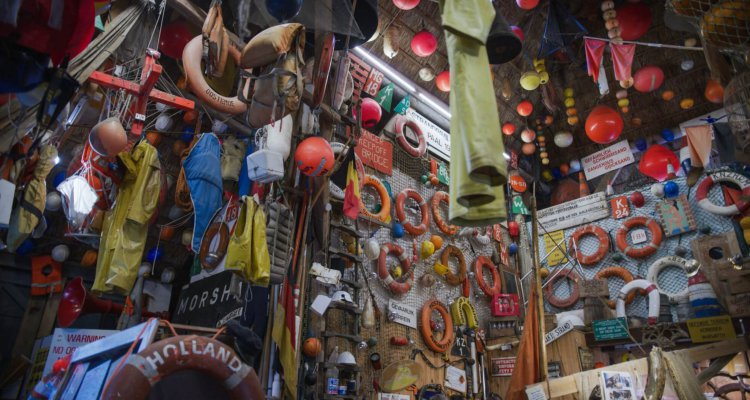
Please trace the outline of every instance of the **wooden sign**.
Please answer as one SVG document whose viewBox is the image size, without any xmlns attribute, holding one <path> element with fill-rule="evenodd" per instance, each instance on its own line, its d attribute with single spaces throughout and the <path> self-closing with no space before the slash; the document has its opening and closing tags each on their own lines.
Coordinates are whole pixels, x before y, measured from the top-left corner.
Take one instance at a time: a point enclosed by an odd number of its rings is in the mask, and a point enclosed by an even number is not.
<svg viewBox="0 0 750 400">
<path fill-rule="evenodd" d="M 364 87 L 370 75 L 372 67 L 351 52 L 348 53 L 350 61 L 350 71 L 353 78 L 354 88 L 352 98 L 354 102 L 358 101 L 362 90 Z"/>
<path fill-rule="evenodd" d="M 674 236 L 693 231 L 697 229 L 695 218 L 690 208 L 686 195 L 682 194 L 673 200 L 667 200 L 656 203 L 656 211 L 660 218 L 664 233 L 668 237 Z"/>
<path fill-rule="evenodd" d="M 613 219 L 621 219 L 630 216 L 630 209 L 627 198 L 626 196 L 620 196 L 610 200 L 611 208 L 611 214 Z"/>
<path fill-rule="evenodd" d="M 730 295 L 726 296 L 725 298 L 727 305 L 728 310 L 731 315 L 738 317 L 745 317 L 750 316 L 750 293 L 742 293 L 744 294 Z"/>
<path fill-rule="evenodd" d="M 527 189 L 527 184 L 523 177 L 518 174 L 514 174 L 509 177 L 509 183 L 512 189 L 516 192 L 520 193 L 524 193 Z"/>
<path fill-rule="evenodd" d="M 180 295 L 171 322 L 206 327 L 215 327 L 222 326 L 229 320 L 241 317 L 244 303 L 233 294 L 230 288 L 233 274 L 231 271 L 224 271 L 218 274 L 213 275 L 196 282 L 191 283 L 180 291 Z"/>
<path fill-rule="evenodd" d="M 579 282 L 580 296 L 584 298 L 589 297 L 609 297 L 609 290 L 608 285 L 606 280 L 593 279 L 591 280 L 584 280 Z"/>
<path fill-rule="evenodd" d="M 381 138 L 366 131 L 364 131 L 355 148 L 355 153 L 362 160 L 363 164 L 371 167 L 387 175 L 392 175 L 393 151 L 393 145 L 390 141 L 381 139 Z"/>
<path fill-rule="evenodd" d="M 578 198 L 574 200 L 540 210 L 537 215 L 539 223 L 548 231 L 559 230 L 581 225 L 609 217 L 610 213 L 604 192 L 598 192 L 588 196 Z M 544 229 L 540 229 L 540 234 L 543 234 Z"/>
<path fill-rule="evenodd" d="M 498 377 L 507 376 L 511 376 L 516 364 L 516 357 L 500 357 L 496 358 L 491 358 L 491 375 Z"/>
<path fill-rule="evenodd" d="M 563 230 L 558 230 L 544 235 L 543 240 L 545 247 L 545 252 L 550 254 L 549 255 L 546 260 L 549 266 L 555 266 L 568 261 L 566 255 L 566 244 Z M 556 246 L 556 242 L 558 246 Z"/>
<path fill-rule="evenodd" d="M 594 365 L 595 366 L 593 353 L 587 348 L 579 347 L 579 359 L 582 372 L 583 371 L 594 369 Z"/>
<path fill-rule="evenodd" d="M 566 334 L 574 329 L 573 323 L 569 320 L 562 325 L 556 327 L 545 335 L 545 345 L 548 345 Z"/>
<path fill-rule="evenodd" d="M 736 334 L 730 317 L 726 315 L 721 316 L 690 319 L 687 322 L 689 334 L 692 342 L 696 343 L 713 342 L 732 339 L 736 338 Z"/>
</svg>

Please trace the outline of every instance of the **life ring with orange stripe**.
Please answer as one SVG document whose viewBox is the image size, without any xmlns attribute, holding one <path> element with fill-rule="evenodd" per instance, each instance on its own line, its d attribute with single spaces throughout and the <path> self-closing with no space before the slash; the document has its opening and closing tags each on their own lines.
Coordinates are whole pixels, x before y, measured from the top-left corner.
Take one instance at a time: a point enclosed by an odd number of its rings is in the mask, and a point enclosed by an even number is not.
<svg viewBox="0 0 750 400">
<path fill-rule="evenodd" d="M 396 139 L 401 148 L 413 157 L 419 158 L 425 154 L 427 149 L 425 137 L 421 129 L 416 122 L 400 115 L 396 117 L 395 130 Z M 417 147 L 412 146 L 408 141 L 406 137 L 405 131 L 405 127 L 409 127 L 417 137 L 418 141 Z"/>
<path fill-rule="evenodd" d="M 750 198 L 750 181 L 741 174 L 725 171 L 710 174 L 701 181 L 696 190 L 696 200 L 703 209 L 713 214 L 725 216 L 730 216 L 742 213 L 750 207 L 750 201 L 745 199 Z M 708 194 L 712 186 L 718 182 L 728 182 L 736 185 L 742 190 L 742 196 L 733 205 L 725 206 L 719 206 L 711 202 L 708 198 Z"/>
<path fill-rule="evenodd" d="M 382 283 L 394 294 L 399 295 L 406 294 L 411 289 L 413 281 L 413 272 L 410 268 L 411 264 L 409 258 L 401 247 L 392 243 L 388 243 L 380 246 L 380 254 L 378 260 L 378 267 L 377 274 Z M 395 280 L 391 275 L 387 267 L 387 257 L 390 253 L 399 259 L 403 272 L 402 276 L 406 276 L 406 280 L 402 282 Z"/>
<path fill-rule="evenodd" d="M 474 263 L 474 272 L 479 287 L 487 296 L 491 297 L 497 294 L 500 294 L 502 289 L 502 282 L 497 268 L 487 256 L 478 256 Z M 492 278 L 492 286 L 488 285 L 484 278 L 483 272 L 486 268 L 491 272 Z"/>
<path fill-rule="evenodd" d="M 635 216 L 623 222 L 622 227 L 617 233 L 616 238 L 616 244 L 618 248 L 622 253 L 631 258 L 645 258 L 655 253 L 661 244 L 663 239 L 663 234 L 660 226 L 655 220 L 644 216 Z M 651 232 L 651 240 L 646 246 L 635 248 L 628 243 L 627 238 L 629 231 L 637 227 L 645 227 Z"/>
<path fill-rule="evenodd" d="M 241 101 L 238 96 L 230 97 L 223 96 L 209 86 L 202 72 L 201 63 L 203 52 L 203 36 L 199 35 L 188 42 L 183 51 L 182 60 L 188 85 L 197 98 L 211 108 L 221 112 L 234 115 L 244 113 L 248 108 L 247 104 Z M 237 65 L 240 65 L 240 52 L 232 45 L 228 46 L 230 55 Z"/>
<path fill-rule="evenodd" d="M 421 310 L 420 317 L 420 331 L 423 339 L 428 348 L 433 351 L 439 353 L 444 353 L 449 350 L 454 338 L 454 334 L 453 323 L 448 308 L 437 299 L 432 299 L 425 303 Z M 442 338 L 439 341 L 435 336 L 431 327 L 431 319 L 433 311 L 437 311 L 443 320 L 445 325 Z"/>
<path fill-rule="evenodd" d="M 594 224 L 590 224 L 579 228 L 574 231 L 569 240 L 568 247 L 570 249 L 577 249 L 575 252 L 575 256 L 580 264 L 586 266 L 594 265 L 601 261 L 606 255 L 610 247 L 610 236 L 600 227 Z M 584 254 L 580 249 L 581 238 L 588 235 L 595 236 L 599 242 L 599 246 L 593 254 Z M 574 242 L 576 246 L 574 247 Z"/>
<path fill-rule="evenodd" d="M 420 194 L 414 189 L 407 188 L 399 193 L 396 198 L 396 215 L 398 219 L 402 224 L 408 233 L 415 236 L 423 234 L 428 231 L 429 223 L 429 213 L 427 204 Z M 407 197 L 416 201 L 419 205 L 421 213 L 421 223 L 416 226 L 409 222 L 407 220 L 404 208 L 405 202 Z"/>
<path fill-rule="evenodd" d="M 375 214 L 369 211 L 366 207 L 363 201 L 360 200 L 360 213 L 369 218 L 383 222 L 387 222 L 390 215 L 391 205 L 391 200 L 385 187 L 380 180 L 370 175 L 365 175 L 363 187 L 370 186 L 375 188 L 380 199 L 381 205 L 381 210 Z"/>
<path fill-rule="evenodd" d="M 466 278 L 466 264 L 464 256 L 461 250 L 457 247 L 453 245 L 448 245 L 442 252 L 440 257 L 442 265 L 446 266 L 447 272 L 445 275 L 446 282 L 454 287 L 464 282 Z M 448 267 L 448 262 L 451 255 L 457 258 L 459 265 L 458 273 L 454 274 Z"/>
<path fill-rule="evenodd" d="M 573 270 L 568 271 L 570 272 L 560 272 L 553 277 L 547 284 L 545 288 L 545 296 L 548 302 L 555 307 L 562 309 L 573 306 L 579 299 L 580 295 L 580 290 L 578 282 L 582 280 L 579 274 Z M 561 279 L 568 279 L 573 283 L 572 292 L 567 298 L 561 299 L 554 294 L 554 284 Z"/>
<path fill-rule="evenodd" d="M 454 225 L 447 224 L 440 213 L 440 203 L 442 202 L 449 203 L 449 193 L 442 191 L 437 191 L 432 197 L 430 202 L 434 221 L 439 230 L 445 234 L 450 236 L 454 235 L 458 232 L 459 228 Z"/>
<path fill-rule="evenodd" d="M 632 273 L 625 268 L 618 266 L 611 266 L 601 270 L 595 275 L 595 279 L 608 279 L 612 277 L 617 277 L 623 280 L 626 284 L 630 282 L 634 279 Z M 631 291 L 627 296 L 626 300 L 626 304 L 630 304 L 634 299 L 637 291 Z M 610 299 L 607 303 L 610 309 L 615 309 L 616 304 L 616 300 Z"/>
</svg>

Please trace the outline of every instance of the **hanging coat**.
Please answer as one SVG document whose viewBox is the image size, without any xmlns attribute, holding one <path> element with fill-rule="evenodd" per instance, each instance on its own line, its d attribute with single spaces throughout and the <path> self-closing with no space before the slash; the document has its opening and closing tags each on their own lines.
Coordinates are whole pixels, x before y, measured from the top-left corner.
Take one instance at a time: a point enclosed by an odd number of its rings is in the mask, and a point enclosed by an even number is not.
<svg viewBox="0 0 750 400">
<path fill-rule="evenodd" d="M 7 239 L 7 244 L 9 251 L 14 252 L 28 237 L 34 230 L 43 216 L 47 192 L 46 187 L 46 177 L 54 166 L 54 161 L 57 156 L 57 150 L 54 146 L 46 145 L 41 148 L 40 155 L 33 172 L 32 178 L 25 187 L 23 194 L 20 200 L 13 211 L 9 225 L 9 229 Z"/>
<path fill-rule="evenodd" d="M 225 268 L 238 274 L 245 280 L 260 286 L 268 286 L 270 278 L 270 262 L 268 246 L 266 239 L 266 217 L 261 207 L 256 202 L 253 197 L 243 196 L 240 212 L 227 248 Z"/>
<path fill-rule="evenodd" d="M 478 0 L 441 0 L 440 5 L 450 64 L 451 86 L 450 97 L 451 117 L 451 183 L 449 217 L 451 223 L 463 226 L 486 226 L 502 221 L 508 216 L 501 185 L 507 181 L 507 167 L 502 155 L 504 151 L 497 107 L 485 44 L 495 13 L 491 2 Z"/>
<path fill-rule="evenodd" d="M 212 133 L 204 133 L 197 142 L 183 162 L 183 166 L 190 193 L 194 211 L 194 223 L 192 245 L 192 250 L 197 253 L 200 249 L 200 245 L 206 229 L 209 225 L 213 216 L 218 209 L 222 207 L 222 192 L 223 188 L 220 158 L 220 152 L 221 146 L 217 137 Z"/>
<path fill-rule="evenodd" d="M 124 294 L 130 293 L 136 279 L 146 241 L 149 221 L 157 208 L 161 186 L 160 172 L 161 168 L 157 150 L 144 139 L 132 151 L 120 153 L 118 157 L 125 168 L 124 177 L 120 185 L 114 207 L 105 214 L 99 249 L 96 274 L 92 290 L 98 293 L 115 291 Z"/>
</svg>

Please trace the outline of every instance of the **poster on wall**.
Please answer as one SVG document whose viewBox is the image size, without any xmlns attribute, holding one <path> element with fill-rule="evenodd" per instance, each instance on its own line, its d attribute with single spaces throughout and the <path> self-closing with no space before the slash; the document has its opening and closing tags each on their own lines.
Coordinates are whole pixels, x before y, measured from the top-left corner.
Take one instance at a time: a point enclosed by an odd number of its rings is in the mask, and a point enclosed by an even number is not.
<svg viewBox="0 0 750 400">
<path fill-rule="evenodd" d="M 545 228 L 540 230 L 540 233 L 560 230 L 588 223 L 610 217 L 609 209 L 604 192 L 598 192 L 591 195 L 580 198 L 541 210 L 537 214 L 539 223 Z"/>
<path fill-rule="evenodd" d="M 600 151 L 596 152 L 581 159 L 581 163 L 587 180 L 591 180 L 607 173 L 619 169 L 636 161 L 627 140 L 623 140 Z"/>
<path fill-rule="evenodd" d="M 568 261 L 565 254 L 566 246 L 563 229 L 543 235 L 543 240 L 545 247 L 545 251 L 548 255 L 546 261 L 549 266 L 555 266 Z"/>
<path fill-rule="evenodd" d="M 467 380 L 466 375 L 466 371 L 452 366 L 448 366 L 445 371 L 445 381 L 444 386 L 462 393 L 466 393 L 467 389 L 466 390 Z"/>
<path fill-rule="evenodd" d="M 633 376 L 630 373 L 617 371 L 602 371 L 600 374 L 601 379 L 602 397 L 603 400 L 619 400 L 636 399 Z"/>
<path fill-rule="evenodd" d="M 516 362 L 516 357 L 500 357 L 496 358 L 491 358 L 491 375 L 499 377 L 506 376 L 511 376 Z"/>
<path fill-rule="evenodd" d="M 697 229 L 696 221 L 688 202 L 687 196 L 683 194 L 674 199 L 667 199 L 656 203 L 656 210 L 658 215 L 664 232 L 667 237 L 670 237 L 693 231 Z"/>
</svg>

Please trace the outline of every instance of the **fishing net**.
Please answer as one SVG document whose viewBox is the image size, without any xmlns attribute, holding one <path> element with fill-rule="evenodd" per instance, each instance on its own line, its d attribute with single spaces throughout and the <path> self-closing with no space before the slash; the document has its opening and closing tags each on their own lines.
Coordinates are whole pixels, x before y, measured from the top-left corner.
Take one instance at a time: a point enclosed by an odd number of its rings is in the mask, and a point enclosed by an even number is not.
<svg viewBox="0 0 750 400">
<path fill-rule="evenodd" d="M 705 41 L 723 51 L 741 56 L 746 58 L 750 44 L 750 6 L 746 1 L 736 0 L 670 0 L 667 4 L 667 9 L 681 16 L 686 17 L 694 25 L 698 27 Z"/>
</svg>

